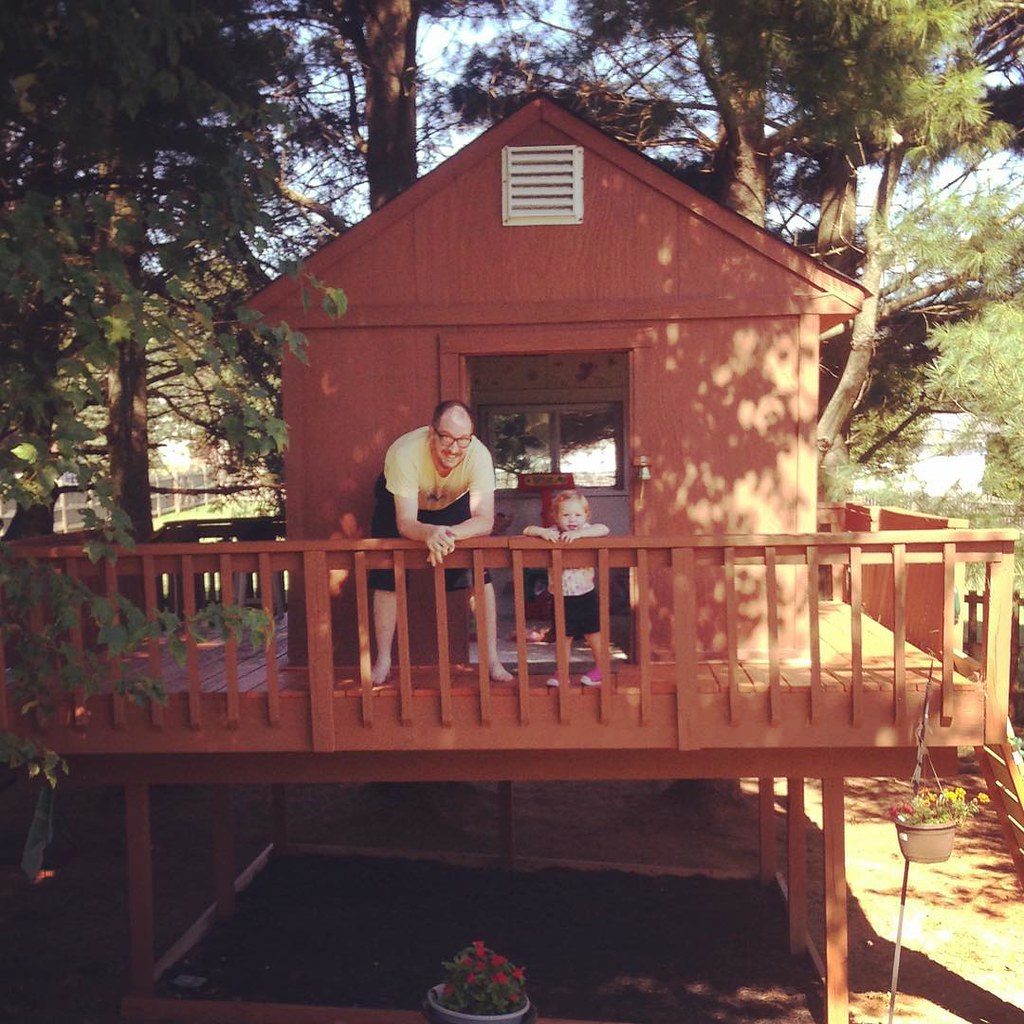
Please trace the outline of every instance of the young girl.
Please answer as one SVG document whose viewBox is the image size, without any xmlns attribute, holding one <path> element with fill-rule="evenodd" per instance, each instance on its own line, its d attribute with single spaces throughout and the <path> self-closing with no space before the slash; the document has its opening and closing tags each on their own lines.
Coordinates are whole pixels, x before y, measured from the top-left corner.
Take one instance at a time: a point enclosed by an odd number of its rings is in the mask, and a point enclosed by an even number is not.
<svg viewBox="0 0 1024 1024">
<path fill-rule="evenodd" d="M 604 655 L 604 639 L 600 633 L 599 608 L 593 568 L 571 568 L 563 570 L 562 579 L 566 629 L 566 643 L 571 648 L 572 638 L 583 637 L 588 644 L 595 660 L 594 667 L 580 678 L 583 686 L 598 686 L 601 681 L 600 665 Z M 555 542 L 571 542 L 580 538 L 605 536 L 610 532 L 607 525 L 589 522 L 590 510 L 586 497 L 576 490 L 567 490 L 555 495 L 552 504 L 553 527 L 528 526 L 523 534 Z M 561 682 L 556 676 L 547 680 L 547 686 L 557 687 Z"/>
</svg>

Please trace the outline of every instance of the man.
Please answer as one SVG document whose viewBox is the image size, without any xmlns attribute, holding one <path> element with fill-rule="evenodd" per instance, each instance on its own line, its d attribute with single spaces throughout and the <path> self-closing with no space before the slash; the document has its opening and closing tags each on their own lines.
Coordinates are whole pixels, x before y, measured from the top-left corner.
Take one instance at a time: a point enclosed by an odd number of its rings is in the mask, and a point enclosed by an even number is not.
<svg viewBox="0 0 1024 1024">
<path fill-rule="evenodd" d="M 437 566 L 454 550 L 457 541 L 490 534 L 494 523 L 494 470 L 490 452 L 474 434 L 472 414 L 462 402 L 450 400 L 437 405 L 430 426 L 418 428 L 398 438 L 386 452 L 384 470 L 375 487 L 375 505 L 371 533 L 373 537 L 401 537 L 426 544 L 430 564 Z M 390 671 L 397 616 L 394 575 L 391 570 L 372 570 L 368 579 L 372 590 L 377 657 L 372 670 L 372 680 L 377 686 L 385 681 Z M 493 584 L 485 575 L 486 637 L 490 659 L 490 678 L 497 682 L 509 682 L 513 678 L 498 660 L 496 606 Z M 466 589 L 472 583 L 470 570 L 445 570 L 446 591 Z"/>
</svg>

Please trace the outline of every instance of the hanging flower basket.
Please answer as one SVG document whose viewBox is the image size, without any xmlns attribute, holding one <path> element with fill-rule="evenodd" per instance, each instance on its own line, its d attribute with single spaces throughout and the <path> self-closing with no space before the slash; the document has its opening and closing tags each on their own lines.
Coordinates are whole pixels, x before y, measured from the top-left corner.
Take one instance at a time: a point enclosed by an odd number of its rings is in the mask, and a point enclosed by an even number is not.
<svg viewBox="0 0 1024 1024">
<path fill-rule="evenodd" d="M 901 851 L 906 860 L 918 863 L 939 863 L 947 861 L 951 857 L 957 825 L 949 822 L 911 824 L 894 821 Z"/>
<path fill-rule="evenodd" d="M 948 860 L 952 852 L 953 841 L 957 827 L 976 815 L 989 800 L 987 794 L 981 793 L 969 799 L 962 787 L 934 790 L 924 788 L 908 799 L 892 806 L 889 813 L 896 827 L 898 840 L 904 857 L 909 861 L 921 863 L 938 863 Z"/>
</svg>

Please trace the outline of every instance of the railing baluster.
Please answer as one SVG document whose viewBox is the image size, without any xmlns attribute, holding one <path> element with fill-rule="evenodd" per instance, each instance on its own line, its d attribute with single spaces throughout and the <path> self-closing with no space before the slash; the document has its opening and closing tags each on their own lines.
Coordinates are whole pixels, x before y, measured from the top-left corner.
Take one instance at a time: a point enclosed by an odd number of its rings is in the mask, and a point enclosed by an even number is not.
<svg viewBox="0 0 1024 1024">
<path fill-rule="evenodd" d="M 862 570 L 861 547 L 852 545 L 849 551 L 849 572 L 851 631 L 851 657 L 852 667 L 851 694 L 851 724 L 856 728 L 861 727 L 863 712 L 863 633 L 862 610 Z"/>
<path fill-rule="evenodd" d="M 769 723 L 776 727 L 781 722 L 781 675 L 779 649 L 779 629 L 777 563 L 776 549 L 768 545 L 765 549 L 767 621 L 768 635 L 769 685 L 768 699 L 769 707 Z"/>
<path fill-rule="evenodd" d="M 600 669 L 602 676 L 600 688 L 600 723 L 605 724 L 609 723 L 611 713 L 613 686 L 611 671 L 610 646 L 611 642 L 610 617 L 610 564 L 608 548 L 601 547 L 597 553 L 598 565 L 597 578 L 599 606 L 599 625 L 602 638 Z"/>
<path fill-rule="evenodd" d="M 185 624 L 186 662 L 188 685 L 188 718 L 190 727 L 194 729 L 202 729 L 201 694 L 201 680 L 199 670 L 197 641 L 193 633 L 192 621 L 196 613 L 195 577 L 193 555 L 183 555 L 182 560 L 182 594 Z"/>
<path fill-rule="evenodd" d="M 447 605 L 444 570 L 442 566 L 438 565 L 433 568 L 433 578 L 436 614 L 436 633 L 438 660 L 438 669 L 440 693 L 440 713 L 442 726 L 452 726 L 451 668 Z"/>
<path fill-rule="evenodd" d="M 650 725 L 652 696 L 651 691 L 650 595 L 649 558 L 647 548 L 640 548 L 637 552 L 637 583 L 638 605 L 637 611 L 638 655 L 640 662 L 640 725 Z"/>
<path fill-rule="evenodd" d="M 303 553 L 303 570 L 306 601 L 309 690 L 312 747 L 315 752 L 334 751 L 335 739 L 333 695 L 334 681 L 332 630 L 330 615 L 330 597 L 326 553 L 322 550 L 308 550 Z"/>
<path fill-rule="evenodd" d="M 726 619 L 728 705 L 730 726 L 739 724 L 740 704 L 739 678 L 740 672 L 738 653 L 738 618 L 735 563 L 735 550 L 731 547 L 725 547 L 723 554 Z"/>
<path fill-rule="evenodd" d="M 674 549 L 670 552 L 673 577 L 674 649 L 676 670 L 677 743 L 680 750 L 693 749 L 695 745 L 693 725 L 699 716 L 699 690 L 697 676 L 698 671 L 696 581 L 694 552 L 692 548 Z"/>
<path fill-rule="evenodd" d="M 810 677 L 809 720 L 812 725 L 818 722 L 823 701 L 821 671 L 820 628 L 820 585 L 819 556 L 817 548 L 812 545 L 806 549 L 807 561 L 807 578 L 808 596 Z"/>
<path fill-rule="evenodd" d="M 955 617 L 954 597 L 955 577 L 955 544 L 943 544 L 943 611 L 941 647 L 942 653 L 942 704 L 940 720 L 942 726 L 947 727 L 952 724 L 954 700 L 954 667 L 953 660 Z"/>
<path fill-rule="evenodd" d="M 522 550 L 516 548 L 511 551 L 514 614 L 517 658 L 517 672 L 519 707 L 519 723 L 526 726 L 529 722 L 529 675 L 528 652 L 526 639 L 527 631 L 525 612 L 525 594 L 523 557 Z"/>
<path fill-rule="evenodd" d="M 569 724 L 569 645 L 571 641 L 566 636 L 566 627 L 563 592 L 563 552 L 556 546 L 551 552 L 551 569 L 549 575 L 549 590 L 553 598 L 555 623 L 556 665 L 556 676 L 560 682 L 557 692 L 559 711 L 559 719 L 562 724 Z"/>
<path fill-rule="evenodd" d="M 354 557 L 355 586 L 357 606 L 357 628 L 361 693 L 361 719 L 364 727 L 372 727 L 374 710 L 370 640 L 370 619 L 366 551 L 356 551 Z"/>
<path fill-rule="evenodd" d="M 893 648 L 893 723 L 901 724 L 906 721 L 906 607 L 907 591 L 906 544 L 898 543 L 893 545 L 893 581 L 894 587 Z"/>
<path fill-rule="evenodd" d="M 112 689 L 112 704 L 113 724 L 116 729 L 124 729 L 127 723 L 125 697 L 117 691 L 118 683 L 123 677 L 124 666 L 120 656 L 113 656 L 108 652 L 106 663 L 109 671 Z M 121 617 L 116 599 L 118 594 L 117 564 L 108 558 L 104 560 L 105 593 L 113 610 L 113 624 L 120 624 Z"/>
<path fill-rule="evenodd" d="M 238 641 L 237 636 L 233 630 L 228 629 L 224 642 L 226 693 L 226 726 L 231 729 L 237 729 L 239 722 Z M 220 590 L 222 608 L 225 612 L 235 607 L 233 560 L 232 555 L 225 553 L 219 556 L 218 564 L 221 585 Z"/>
<path fill-rule="evenodd" d="M 399 682 L 399 719 L 402 725 L 412 725 L 412 690 L 407 588 L 405 570 L 405 552 L 401 550 L 393 551 L 396 604 Z"/>
<path fill-rule="evenodd" d="M 142 558 L 144 608 L 147 620 L 151 623 L 156 622 L 157 610 L 157 595 L 155 565 L 153 554 L 144 554 Z M 159 680 L 163 679 L 161 649 L 159 636 L 155 634 L 149 637 L 147 644 L 148 668 L 154 679 Z M 163 708 L 156 700 L 151 700 L 150 707 L 151 724 L 158 729 L 163 727 Z"/>
<path fill-rule="evenodd" d="M 480 718 L 482 724 L 490 725 L 492 720 L 490 666 L 490 653 L 488 643 L 488 622 L 489 616 L 487 607 L 484 574 L 483 551 L 475 548 L 472 553 L 473 569 L 473 584 L 475 611 L 478 663 Z"/>
<path fill-rule="evenodd" d="M 72 716 L 72 726 L 79 728 L 84 728 L 88 722 L 89 715 L 86 706 L 86 696 L 84 687 L 80 686 L 75 688 L 74 692 L 71 696 Z M 72 647 L 77 657 L 81 659 L 84 655 L 84 644 L 81 606 L 76 605 L 72 613 L 69 635 Z M 65 572 L 69 579 L 76 583 L 80 580 L 80 574 L 78 560 L 74 558 L 68 558 L 65 562 Z"/>
<path fill-rule="evenodd" d="M 257 573 L 259 592 L 262 610 L 267 620 L 268 631 L 264 643 L 264 653 L 267 677 L 267 721 L 270 726 L 280 726 L 280 682 L 277 661 L 277 644 L 273 575 L 269 553 L 261 552 L 258 556 L 258 569 Z"/>
</svg>

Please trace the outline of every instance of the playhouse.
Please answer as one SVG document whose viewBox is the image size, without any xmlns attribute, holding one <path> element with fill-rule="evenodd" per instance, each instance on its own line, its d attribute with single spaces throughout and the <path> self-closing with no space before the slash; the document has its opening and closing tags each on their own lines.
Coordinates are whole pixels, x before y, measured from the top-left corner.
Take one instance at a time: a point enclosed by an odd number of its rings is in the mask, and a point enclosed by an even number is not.
<svg viewBox="0 0 1024 1024">
<path fill-rule="evenodd" d="M 216 907 L 227 914 L 234 901 L 233 853 L 225 793 L 232 783 L 261 782 L 286 783 L 379 780 L 492 780 L 565 779 L 761 778 L 761 878 L 775 878 L 773 778 L 788 778 L 786 884 L 791 950 L 808 949 L 804 778 L 822 778 L 827 940 L 820 961 L 826 982 L 828 1024 L 848 1020 L 843 779 L 857 775 L 909 776 L 925 691 L 933 684 L 932 754 L 942 763 L 960 744 L 978 748 L 1022 873 L 1020 787 L 1005 740 L 1014 531 L 973 530 L 932 518 L 817 503 L 818 339 L 859 310 L 865 289 L 719 206 L 555 104 L 539 98 L 498 124 L 309 260 L 299 278 L 279 278 L 253 300 L 268 322 L 286 322 L 308 336 L 308 363 L 288 356 L 283 369 L 284 411 L 291 437 L 286 461 L 287 541 L 142 545 L 96 573 L 73 547 L 24 549 L 108 592 L 139 592 L 150 615 L 173 589 L 187 618 L 206 600 L 256 604 L 276 626 L 259 649 L 246 650 L 234 636 L 204 647 L 190 636 L 182 672 L 154 642 L 143 659 L 171 692 L 167 707 L 137 708 L 116 692 L 116 674 L 133 669 L 111 658 L 111 691 L 91 698 L 88 728 L 74 712 L 47 726 L 49 743 L 68 753 L 78 780 L 124 784 L 127 793 L 133 990 L 124 1010 L 137 1019 L 157 1019 L 170 1009 L 152 996 L 154 975 L 174 959 L 153 952 L 148 788 L 178 780 L 208 784 L 218 793 Z M 445 564 L 476 570 L 470 594 L 445 594 L 441 570 L 428 567 L 422 544 L 368 538 L 374 484 L 390 441 L 425 422 L 442 398 L 460 398 L 474 410 L 477 433 L 494 454 L 503 533 L 458 545 Z M 617 642 L 600 687 L 547 689 L 529 651 L 530 579 L 547 574 L 555 591 L 553 633 L 564 637 L 558 582 L 565 567 L 592 567 L 599 585 L 601 625 Z M 612 535 L 563 547 L 520 536 L 542 514 L 544 474 L 575 481 Z M 387 685 L 373 686 L 369 570 L 397 570 L 397 657 Z M 969 561 L 985 566 L 984 649 L 976 662 L 959 653 L 954 620 L 955 580 Z M 473 643 L 467 595 L 481 614 L 483 569 L 495 575 L 512 684 L 492 683 L 486 649 Z M 348 312 L 335 320 L 311 301 L 309 277 L 346 291 Z M 225 1020 L 230 1008 L 182 1002 L 176 1014 Z M 0 701 L 1 726 L 43 728 L 18 714 L 13 701 Z M 564 679 L 571 666 L 559 643 L 547 655 Z M 288 847 L 282 811 L 274 843 Z M 289 1019 L 268 1005 L 259 1020 Z M 503 835 L 512 836 L 510 795 Z"/>
</svg>

